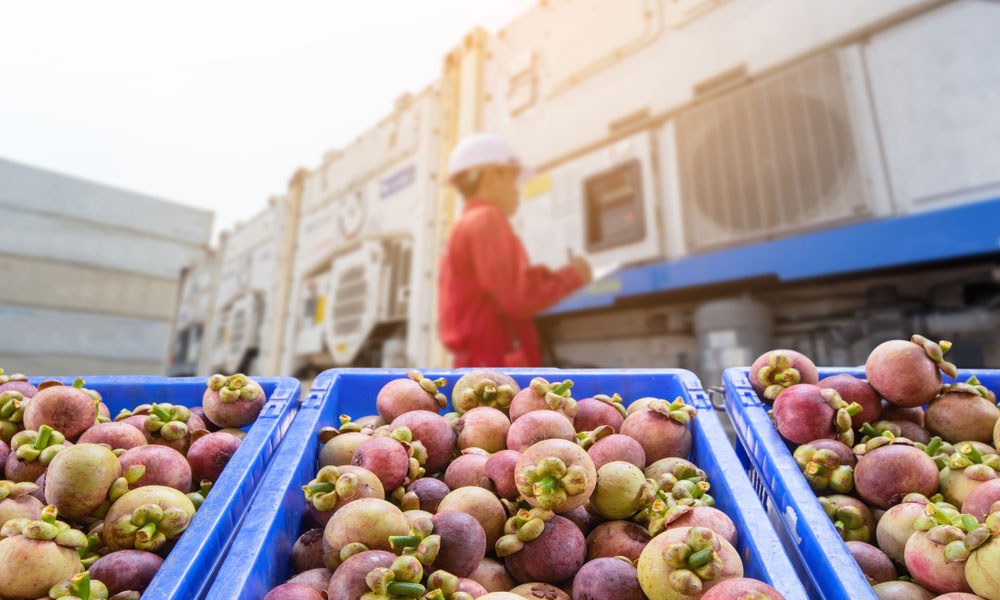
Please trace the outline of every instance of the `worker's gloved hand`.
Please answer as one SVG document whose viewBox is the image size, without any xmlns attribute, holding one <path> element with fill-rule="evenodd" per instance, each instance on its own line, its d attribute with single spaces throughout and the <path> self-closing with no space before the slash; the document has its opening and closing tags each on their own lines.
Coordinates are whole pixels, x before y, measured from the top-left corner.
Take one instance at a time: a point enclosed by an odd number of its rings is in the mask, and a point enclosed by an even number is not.
<svg viewBox="0 0 1000 600">
<path fill-rule="evenodd" d="M 570 259 L 570 265 L 581 279 L 584 286 L 591 282 L 592 278 L 592 271 L 590 263 L 584 256 L 574 255 Z"/>
</svg>

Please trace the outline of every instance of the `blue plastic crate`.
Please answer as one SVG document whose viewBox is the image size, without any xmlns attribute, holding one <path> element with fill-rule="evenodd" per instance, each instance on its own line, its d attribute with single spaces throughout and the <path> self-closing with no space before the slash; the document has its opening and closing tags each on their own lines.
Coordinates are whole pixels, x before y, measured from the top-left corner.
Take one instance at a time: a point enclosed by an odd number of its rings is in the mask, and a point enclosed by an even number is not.
<svg viewBox="0 0 1000 600">
<path fill-rule="evenodd" d="M 281 447 L 207 596 L 210 600 L 259 600 L 268 590 L 291 577 L 290 550 L 301 532 L 305 503 L 300 487 L 315 476 L 319 446 L 317 435 L 320 427 L 338 425 L 337 416 L 344 413 L 357 417 L 374 413 L 374 400 L 380 388 L 391 379 L 405 376 L 403 370 L 348 369 L 323 372 L 315 381 Z M 708 474 L 717 505 L 732 518 L 739 532 L 737 548 L 746 565 L 746 576 L 766 581 L 781 591 L 788 600 L 804 600 L 808 597 L 788 558 L 780 549 L 780 541 L 768 520 L 696 376 L 684 370 L 619 370 L 563 371 L 548 369 L 512 369 L 508 371 L 521 386 L 526 386 L 532 377 L 541 375 L 554 380 L 569 378 L 575 382 L 574 395 L 581 398 L 599 393 L 619 393 L 628 400 L 646 396 L 670 398 L 681 396 L 700 410 L 693 423 L 694 443 L 691 458 Z M 423 371 L 427 377 L 447 377 L 446 396 L 464 370 L 449 371 Z"/>
<path fill-rule="evenodd" d="M 257 421 L 248 428 L 248 432 L 184 534 L 179 539 L 142 597 L 146 600 L 191 600 L 199 598 L 204 594 L 242 521 L 282 437 L 290 427 L 297 410 L 301 387 L 296 379 L 284 377 L 254 377 L 262 387 L 268 399 Z M 131 409 L 143 403 L 169 403 L 190 406 L 201 405 L 208 378 L 171 378 L 156 376 L 85 376 L 85 387 L 99 391 L 112 416 L 124 409 Z M 71 385 L 74 377 L 51 378 Z M 35 384 L 47 378 L 35 377 L 30 380 Z"/>
<path fill-rule="evenodd" d="M 726 408 L 733 422 L 742 446 L 737 449 L 752 465 L 755 472 L 750 477 L 773 519 L 785 545 L 795 550 L 792 556 L 798 568 L 809 575 L 803 580 L 812 596 L 826 600 L 879 600 L 876 596 L 801 472 L 792 455 L 795 446 L 781 438 L 767 413 L 768 407 L 760 402 L 747 377 L 749 368 L 728 368 L 724 374 Z M 977 376 L 984 385 L 993 390 L 1000 391 L 1000 370 L 965 370 L 959 372 L 958 380 L 964 380 L 973 375 Z M 863 368 L 819 368 L 819 379 L 844 372 L 864 379 Z"/>
</svg>

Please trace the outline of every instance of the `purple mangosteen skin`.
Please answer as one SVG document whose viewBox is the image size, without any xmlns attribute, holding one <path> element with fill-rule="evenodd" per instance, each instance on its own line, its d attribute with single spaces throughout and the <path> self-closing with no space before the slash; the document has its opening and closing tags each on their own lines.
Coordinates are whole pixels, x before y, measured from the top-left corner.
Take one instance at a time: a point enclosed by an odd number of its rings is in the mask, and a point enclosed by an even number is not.
<svg viewBox="0 0 1000 600">
<path fill-rule="evenodd" d="M 472 573 L 486 554 L 486 534 L 479 522 L 471 516 L 460 511 L 446 510 L 433 516 L 431 520 L 434 525 L 434 534 L 441 536 L 441 545 L 438 554 L 429 571 L 442 569 L 460 577 L 466 577 Z"/>
<path fill-rule="evenodd" d="M 847 541 L 846 546 L 864 573 L 877 583 L 894 580 L 897 578 L 897 571 L 889 556 L 874 546 L 860 541 Z"/>
<path fill-rule="evenodd" d="M 901 432 L 900 437 L 904 437 L 916 443 L 928 444 L 931 439 L 930 433 L 925 429 L 910 421 L 904 420 L 890 421 L 900 427 Z"/>
<path fill-rule="evenodd" d="M 587 511 L 585 505 L 581 505 L 567 512 L 562 513 L 559 515 L 574 522 L 585 536 L 590 533 L 594 527 L 602 523 L 605 519 Z"/>
<path fill-rule="evenodd" d="M 147 444 L 145 436 L 127 423 L 113 422 L 100 423 L 91 427 L 80 436 L 78 443 L 108 444 L 113 449 L 130 449 Z"/>
<path fill-rule="evenodd" d="M 919 531 L 914 533 L 907 542 L 904 555 L 906 567 L 915 581 L 930 591 L 940 594 L 958 591 L 970 593 L 973 591 L 965 579 L 965 562 L 946 562 L 943 552 L 944 546 L 933 542 L 928 537 L 928 532 Z"/>
<path fill-rule="evenodd" d="M 323 596 L 317 591 L 310 586 L 298 583 L 284 583 L 268 592 L 263 598 L 263 600 L 323 600 Z"/>
<path fill-rule="evenodd" d="M 631 521 L 611 521 L 599 525 L 590 532 L 586 539 L 588 560 L 593 560 L 599 558 L 611 558 L 617 556 L 624 556 L 636 563 L 646 545 L 652 539 L 647 529 Z"/>
<path fill-rule="evenodd" d="M 420 505 L 420 510 L 435 513 L 441 501 L 451 490 L 446 483 L 437 479 L 424 477 L 416 480 L 409 484 L 406 489 L 407 492 L 414 492 L 418 497 Z"/>
<path fill-rule="evenodd" d="M 616 408 L 605 402 L 592 398 L 586 398 L 579 401 L 577 405 L 578 411 L 573 422 L 577 432 L 592 431 L 600 426 L 604 425 L 612 427 L 615 433 L 619 433 L 624 419 Z"/>
<path fill-rule="evenodd" d="M 323 529 L 315 528 L 307 531 L 300 536 L 292 548 L 291 557 L 293 568 L 297 574 L 313 569 L 326 568 L 323 559 Z"/>
<path fill-rule="evenodd" d="M 690 453 L 693 443 L 692 435 L 688 427 L 668 417 L 655 412 L 649 409 L 642 409 L 626 417 L 622 425 L 621 434 L 635 439 L 643 449 L 647 466 L 663 458 L 672 457 L 686 458 Z"/>
<path fill-rule="evenodd" d="M 892 581 L 879 584 L 873 586 L 873 590 L 881 600 L 934 600 L 935 594 L 929 592 L 917 584 L 903 581 Z"/>
<path fill-rule="evenodd" d="M 385 436 L 372 436 L 358 447 L 353 456 L 351 464 L 368 469 L 378 477 L 385 490 L 390 491 L 401 485 L 406 478 L 409 468 L 409 456 L 401 444 L 395 440 Z"/>
<path fill-rule="evenodd" d="M 306 585 L 322 593 L 326 592 L 333 574 L 333 572 L 323 567 L 321 568 L 316 568 L 304 571 L 289 579 L 287 583 L 298 583 Z"/>
<path fill-rule="evenodd" d="M 827 377 L 819 381 L 817 385 L 822 389 L 833 389 L 837 391 L 843 400 L 849 404 L 855 402 L 862 406 L 862 411 L 852 417 L 852 426 L 857 430 L 865 423 L 871 423 L 879 420 L 882 413 L 882 401 L 878 394 L 867 382 L 845 373 Z"/>
<path fill-rule="evenodd" d="M 929 498 L 937 492 L 939 483 L 939 474 L 936 464 L 927 454 L 915 447 L 903 444 L 890 444 L 866 453 L 857 463 L 854 474 L 856 492 L 868 503 L 878 508 L 887 509 L 899 502 L 909 493 L 920 493 Z"/>
<path fill-rule="evenodd" d="M 475 581 L 465 578 L 459 578 L 459 584 L 456 591 L 465 592 L 469 594 L 474 598 L 478 598 L 487 594 L 488 592 L 482 585 Z"/>
<path fill-rule="evenodd" d="M 519 452 L 512 450 L 503 450 L 488 457 L 483 468 L 483 475 L 490 480 L 497 495 L 508 500 L 516 500 L 519 495 L 514 478 L 515 467 L 521 456 Z"/>
<path fill-rule="evenodd" d="M 407 377 L 393 380 L 384 385 L 377 395 L 376 402 L 377 413 L 389 424 L 401 415 L 413 411 L 427 411 L 436 414 L 439 408 L 435 398 L 422 388 L 419 383 Z"/>
<path fill-rule="evenodd" d="M 41 425 L 48 425 L 64 434 L 67 440 L 74 440 L 95 423 L 97 415 L 97 408 L 93 398 L 80 389 L 70 386 L 59 386 L 49 387 L 39 391 L 26 406 L 23 416 L 23 421 L 25 429 L 38 430 Z"/>
<path fill-rule="evenodd" d="M 913 527 L 914 522 L 924 511 L 924 504 L 906 502 L 894 506 L 887 510 L 879 520 L 875 531 L 878 547 L 892 559 L 901 564 L 904 564 L 904 554 L 906 543 L 915 531 Z"/>
<path fill-rule="evenodd" d="M 36 386 L 26 381 L 9 381 L 0 385 L 0 393 L 8 391 L 16 391 L 22 394 L 23 398 L 32 398 L 38 391 Z"/>
<path fill-rule="evenodd" d="M 819 439 L 808 442 L 808 444 L 813 446 L 818 450 L 826 449 L 835 452 L 841 461 L 841 465 L 851 466 L 852 467 L 856 465 L 857 459 L 852 449 L 845 444 L 835 439 Z"/>
<path fill-rule="evenodd" d="M 156 485 L 171 487 L 185 493 L 191 491 L 192 474 L 191 467 L 184 455 L 170 447 L 158 445 L 145 445 L 128 450 L 119 457 L 123 470 L 127 470 L 130 466 L 142 464 L 146 469 L 144 475 L 133 485 L 132 489 L 143 486 Z"/>
<path fill-rule="evenodd" d="M 362 552 L 352 556 L 338 566 L 330 580 L 327 592 L 329 600 L 356 600 L 370 590 L 364 579 L 371 570 L 380 567 L 390 567 L 397 556 L 389 552 L 376 550 Z"/>
<path fill-rule="evenodd" d="M 459 449 L 477 447 L 490 452 L 498 452 L 506 447 L 511 422 L 507 415 L 500 410 L 490 407 L 475 407 L 462 415 L 455 426 L 456 441 Z"/>
<path fill-rule="evenodd" d="M 10 455 L 11 451 L 8 445 L 0 439 L 0 476 L 3 476 L 4 467 L 9 455 Z"/>
<path fill-rule="evenodd" d="M 541 536 L 526 543 L 520 551 L 505 557 L 505 564 L 512 577 L 521 583 L 540 582 L 558 584 L 568 580 L 580 569 L 586 559 L 586 541 L 581 531 L 573 522 L 557 515 L 547 522 Z"/>
<path fill-rule="evenodd" d="M 646 455 L 641 444 L 629 436 L 620 434 L 612 434 L 595 442 L 587 451 L 597 469 L 610 462 L 623 461 L 634 465 L 641 469 L 646 465 Z"/>
<path fill-rule="evenodd" d="M 120 550 L 101 557 L 89 569 L 92 578 L 99 580 L 107 586 L 110 595 L 130 590 L 144 591 L 158 571 L 163 562 L 163 558 L 153 553 L 137 550 Z"/>
<path fill-rule="evenodd" d="M 764 397 L 765 386 L 760 383 L 757 375 L 762 368 L 766 367 L 772 354 L 779 353 L 784 354 L 791 361 L 791 366 L 799 371 L 800 383 L 811 384 L 816 384 L 819 380 L 817 369 L 811 360 L 797 351 L 786 349 L 777 349 L 765 353 L 756 359 L 750 368 L 748 376 L 751 386 L 764 404 L 770 405 L 773 401 Z"/>
<path fill-rule="evenodd" d="M 834 410 L 822 399 L 820 386 L 808 384 L 798 384 L 789 387 L 780 392 L 774 402 L 773 409 L 773 417 L 776 427 L 783 438 L 799 445 L 818 439 L 835 439 L 836 435 L 833 424 Z"/>
<path fill-rule="evenodd" d="M 484 474 L 484 467 L 489 457 L 478 454 L 464 454 L 454 460 L 445 472 L 444 481 L 448 486 L 452 490 L 467 486 L 477 486 L 489 489 L 491 485 Z"/>
<path fill-rule="evenodd" d="M 917 407 L 928 403 L 940 393 L 942 380 L 938 366 L 927 355 L 923 347 L 906 340 L 891 340 L 878 345 L 868 357 L 865 367 L 867 377 L 872 387 L 888 402 L 903 407 Z"/>
<path fill-rule="evenodd" d="M 883 400 L 881 419 L 896 422 L 905 420 L 916 424 L 922 427 L 924 426 L 924 412 L 921 406 L 905 408 L 889 403 Z"/>
<path fill-rule="evenodd" d="M 524 414 L 511 425 L 507 433 L 507 447 L 518 452 L 522 452 L 536 443 L 548 439 L 562 439 L 568 441 L 575 441 L 576 432 L 571 422 L 564 416 L 555 411 L 545 410 L 539 410 Z"/>
<path fill-rule="evenodd" d="M 187 458 L 192 470 L 192 476 L 195 481 L 201 481 L 206 480 L 215 482 L 239 447 L 241 440 L 233 435 L 223 432 L 214 432 L 203 436 L 193 442 L 187 452 Z"/>
<path fill-rule="evenodd" d="M 701 597 L 701 600 L 733 600 L 741 598 L 741 595 L 750 592 L 757 592 L 765 595 L 771 600 L 785 600 L 784 596 L 768 584 L 753 579 L 745 578 L 734 578 L 725 580 L 714 585 Z"/>
<path fill-rule="evenodd" d="M 977 518 L 979 522 L 983 523 L 993 503 L 1000 501 L 1000 479 L 994 479 L 985 482 L 979 485 L 969 493 L 962 504 L 961 511 L 964 514 L 970 514 Z"/>
<path fill-rule="evenodd" d="M 394 430 L 405 426 L 411 431 L 414 441 L 420 441 L 428 453 L 424 466 L 427 474 L 433 474 L 444 471 L 448 466 L 455 448 L 456 438 L 450 423 L 443 417 L 435 412 L 429 412 L 425 410 L 419 410 L 402 414 L 393 421 L 390 428 Z"/>
<path fill-rule="evenodd" d="M 583 565 L 574 577 L 572 585 L 572 600 L 643 600 L 644 596 L 638 581 L 636 568 L 625 561 L 615 558 L 598 558 Z"/>
</svg>

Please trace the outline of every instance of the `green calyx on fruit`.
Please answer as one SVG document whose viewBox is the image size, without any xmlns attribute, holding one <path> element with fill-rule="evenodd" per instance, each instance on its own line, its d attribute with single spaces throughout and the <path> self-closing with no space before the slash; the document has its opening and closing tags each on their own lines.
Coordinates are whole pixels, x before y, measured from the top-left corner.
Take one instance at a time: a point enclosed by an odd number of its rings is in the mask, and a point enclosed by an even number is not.
<svg viewBox="0 0 1000 600">
<path fill-rule="evenodd" d="M 573 385 L 572 381 L 567 379 L 561 382 L 555 382 L 551 383 L 541 377 L 537 377 L 532 379 L 529 386 L 534 393 L 543 397 L 550 410 L 562 410 L 568 417 L 574 418 L 578 411 L 577 401 L 571 397 L 571 389 Z"/>
<path fill-rule="evenodd" d="M 670 472 L 661 473 L 655 481 L 657 488 L 653 495 L 645 505 L 641 505 L 639 510 L 631 519 L 636 522 L 649 524 L 650 528 L 659 531 L 659 524 L 654 525 L 654 521 L 666 516 L 668 510 L 676 505 L 691 507 L 704 506 L 715 507 L 714 498 L 709 494 L 710 486 L 705 472 L 685 461 L 676 463 Z M 658 502 L 664 503 L 661 507 Z"/>
<path fill-rule="evenodd" d="M 941 394 L 952 393 L 958 393 L 972 395 L 981 397 L 993 403 L 996 403 L 996 395 L 990 390 L 981 384 L 976 376 L 972 376 L 964 382 L 958 382 L 951 384 L 942 385 Z"/>
<path fill-rule="evenodd" d="M 627 415 L 627 410 L 623 404 L 623 400 L 618 393 L 614 393 L 611 397 L 603 394 L 593 395 L 593 399 L 606 403 L 616 409 L 624 419 Z"/>
<path fill-rule="evenodd" d="M 695 508 L 689 505 L 673 503 L 666 499 L 661 498 L 657 498 L 652 504 L 647 514 L 649 535 L 655 536 L 665 530 L 668 525 L 694 509 Z"/>
<path fill-rule="evenodd" d="M 359 477 L 353 473 L 343 473 L 335 466 L 327 466 L 320 469 L 315 478 L 301 488 L 305 495 L 306 501 L 313 505 L 317 510 L 325 512 L 333 510 L 339 501 L 349 499 L 356 495 L 359 483 Z"/>
<path fill-rule="evenodd" d="M 495 545 L 497 556 L 502 558 L 518 552 L 523 548 L 525 543 L 537 539 L 544 531 L 545 523 L 552 519 L 555 513 L 548 509 L 535 507 L 529 510 L 521 509 L 506 521 L 504 527 L 504 535 L 498 539 Z"/>
<path fill-rule="evenodd" d="M 371 591 L 362 595 L 360 600 L 400 600 L 408 598 L 418 598 L 424 594 L 426 589 L 420 582 L 423 576 L 423 567 L 419 560 L 412 556 L 405 555 L 396 558 L 390 568 L 380 567 L 371 570 L 366 576 L 365 581 Z"/>
<path fill-rule="evenodd" d="M 163 546 L 167 540 L 176 537 L 186 529 L 191 518 L 184 509 L 173 507 L 165 510 L 157 504 L 150 503 L 139 507 L 133 511 L 128 519 L 120 519 L 111 525 L 120 536 L 135 536 L 134 549 L 154 552 Z"/>
<path fill-rule="evenodd" d="M 1000 455 L 994 454 L 988 455 L 984 457 L 973 444 L 968 443 L 964 443 L 955 448 L 955 452 L 947 459 L 947 466 L 953 470 L 973 469 L 980 470 L 992 469 L 994 471 L 1000 471 Z"/>
<path fill-rule="evenodd" d="M 831 388 L 821 389 L 820 394 L 823 400 L 835 411 L 834 420 L 834 425 L 838 432 L 837 440 L 851 447 L 854 443 L 854 432 L 852 426 L 852 417 L 862 412 L 863 408 L 857 403 L 848 403 L 842 399 L 839 393 L 834 389 Z"/>
<path fill-rule="evenodd" d="M 822 492 L 828 489 L 840 494 L 850 493 L 853 488 L 854 477 L 852 466 L 842 465 L 839 456 L 836 452 L 828 449 L 817 449 L 808 443 L 797 448 L 793 454 L 796 461 L 810 485 L 815 492 Z"/>
<path fill-rule="evenodd" d="M 496 385 L 487 379 L 479 382 L 473 387 L 463 390 L 461 396 L 456 404 L 456 409 L 463 413 L 478 406 L 483 406 L 501 409 L 508 409 L 517 391 L 510 384 Z"/>
<path fill-rule="evenodd" d="M 202 480 L 199 485 L 199 489 L 196 491 L 188 493 L 186 496 L 190 499 L 196 510 L 200 508 L 208 494 L 214 485 L 212 481 L 208 480 Z"/>
<path fill-rule="evenodd" d="M 54 506 L 50 505 L 42 509 L 40 520 L 32 520 L 24 518 L 17 518 L 7 521 L 0 530 L 0 537 L 5 538 L 20 535 L 29 539 L 41 541 L 52 541 L 61 546 L 72 548 L 82 548 L 88 546 L 87 537 L 83 532 L 71 528 L 67 523 L 57 520 L 58 511 Z"/>
<path fill-rule="evenodd" d="M 103 555 L 108 552 L 104 546 L 99 532 L 95 529 L 86 535 L 87 545 L 77 549 L 83 567 L 87 569 Z"/>
<path fill-rule="evenodd" d="M 6 383 L 12 381 L 22 381 L 27 382 L 29 378 L 25 375 L 20 373 L 15 373 L 7 375 L 1 367 L 0 369 L 0 384 Z"/>
<path fill-rule="evenodd" d="M 130 486 L 135 483 L 145 475 L 146 466 L 141 464 L 131 465 L 122 475 L 114 481 L 109 489 L 107 497 L 101 504 L 90 513 L 92 516 L 103 519 L 115 501 L 116 501 L 130 490 Z"/>
<path fill-rule="evenodd" d="M 602 425 L 591 431 L 587 431 L 576 433 L 576 442 L 585 450 L 590 448 L 598 441 L 603 438 L 611 435 L 615 433 L 612 427 L 606 425 Z"/>
<path fill-rule="evenodd" d="M 447 407 L 447 397 L 442 393 L 438 390 L 448 384 L 444 377 L 432 380 L 423 376 L 419 370 L 410 370 L 406 372 L 406 376 L 420 385 L 423 390 L 433 397 L 441 409 Z"/>
<path fill-rule="evenodd" d="M 318 438 L 321 444 L 324 444 L 338 435 L 342 433 L 353 432 L 358 432 L 370 435 L 374 432 L 375 427 L 369 423 L 364 426 L 352 421 L 350 416 L 346 415 L 339 415 L 340 426 L 336 428 L 332 427 L 325 427 L 321 428 L 318 434 Z"/>
<path fill-rule="evenodd" d="M 961 514 L 950 505 L 943 503 L 929 503 L 925 505 L 924 512 L 913 522 L 913 528 L 918 531 L 926 531 L 929 540 L 944 547 L 943 551 L 945 559 L 949 562 L 960 562 L 966 560 L 974 550 L 989 539 L 991 532 L 988 525 L 980 524 L 976 518 L 967 514 Z"/>
<path fill-rule="evenodd" d="M 0 427 L 7 426 L 13 428 L 9 435 L 3 437 L 8 440 L 19 429 L 18 424 L 23 422 L 23 414 L 27 404 L 30 399 L 25 399 L 20 391 L 13 390 L 8 390 L 0 394 L 0 423 Z"/>
<path fill-rule="evenodd" d="M 474 600 L 472 595 L 461 591 L 456 591 L 460 582 L 458 577 L 444 570 L 437 570 L 429 575 L 427 581 L 427 591 L 419 600 Z"/>
<path fill-rule="evenodd" d="M 0 501 L 4 500 L 8 498 L 15 499 L 32 493 L 40 489 L 35 483 L 29 482 L 14 482 L 6 480 L 0 480 Z"/>
<path fill-rule="evenodd" d="M 434 562 L 440 550 L 441 540 L 440 536 L 433 533 L 434 527 L 433 522 L 428 518 L 420 518 L 413 522 L 409 535 L 401 536 L 390 536 L 389 541 L 392 549 L 401 549 L 404 556 L 412 556 L 416 558 L 424 565 L 429 565 Z"/>
<path fill-rule="evenodd" d="M 693 406 L 686 405 L 682 397 L 678 396 L 674 401 L 669 403 L 665 400 L 657 399 L 652 401 L 647 405 L 647 409 L 653 412 L 669 418 L 681 424 L 686 425 L 696 417 L 697 411 Z"/>
<path fill-rule="evenodd" d="M 47 465 L 64 446 L 65 436 L 48 425 L 42 425 L 38 431 L 26 430 L 16 433 L 11 439 L 11 449 L 19 459 L 25 462 L 31 462 L 36 460 Z"/>
<path fill-rule="evenodd" d="M 684 542 L 669 545 L 664 548 L 662 555 L 663 560 L 674 569 L 668 577 L 668 584 L 679 593 L 685 595 L 697 595 L 703 590 L 703 581 L 717 579 L 721 574 L 724 566 L 721 558 L 717 552 L 719 542 L 712 530 L 701 527 L 691 527 Z"/>
<path fill-rule="evenodd" d="M 758 382 L 765 388 L 764 395 L 770 400 L 774 400 L 783 389 L 801 382 L 801 376 L 799 371 L 793 367 L 791 359 L 783 353 L 771 353 L 768 359 L 768 364 L 760 369 L 756 375 Z"/>
<path fill-rule="evenodd" d="M 221 374 L 216 374 L 211 376 L 208 381 L 208 385 L 209 389 L 218 392 L 220 400 L 224 403 L 232 403 L 238 401 L 248 402 L 253 400 L 261 393 L 261 389 L 245 375 L 241 373 L 238 373 L 227 377 Z"/>
<path fill-rule="evenodd" d="M 838 533 L 844 541 L 866 541 L 870 540 L 871 532 L 860 509 L 855 506 L 841 506 L 825 497 L 820 497 L 819 500 L 824 510 L 832 520 Z"/>
<path fill-rule="evenodd" d="M 936 436 L 926 444 L 917 442 L 912 444 L 930 456 L 934 461 L 939 471 L 947 467 L 950 456 L 954 454 L 955 450 L 952 445 L 943 441 L 940 437 Z"/>
<path fill-rule="evenodd" d="M 864 423 L 858 432 L 862 435 L 859 444 L 865 444 L 873 438 L 882 436 L 883 433 L 887 432 L 891 433 L 894 437 L 900 437 L 902 433 L 901 429 L 897 424 L 883 420 L 872 423 Z"/>
<path fill-rule="evenodd" d="M 540 460 L 534 465 L 529 465 L 521 469 L 515 476 L 515 483 L 519 492 L 526 497 L 534 497 L 543 508 L 554 510 L 560 506 L 569 496 L 582 493 L 587 489 L 588 477 L 586 470 L 578 465 L 567 466 L 564 461 L 556 457 L 547 457 Z"/>
<path fill-rule="evenodd" d="M 73 576 L 69 579 L 53 586 L 48 593 L 50 599 L 75 600 L 106 600 L 109 596 L 109 592 L 106 586 L 100 581 L 91 579 L 87 570 Z"/>
<path fill-rule="evenodd" d="M 867 453 L 884 446 L 892 444 L 898 444 L 916 446 L 914 442 L 908 438 L 896 436 L 889 431 L 884 431 L 878 436 L 872 438 L 863 444 L 859 444 L 854 446 L 853 450 L 856 456 L 860 457 Z M 931 452 L 925 450 L 929 455 L 934 456 Z M 930 447 L 929 443 L 926 447 Z M 935 452 L 938 448 L 934 448 Z"/>
<path fill-rule="evenodd" d="M 353 555 L 370 550 L 365 544 L 358 542 L 354 542 L 345 545 L 339 550 L 329 550 L 324 553 L 322 559 L 326 568 L 333 571 L 341 564 Z"/>
<path fill-rule="evenodd" d="M 406 485 L 424 475 L 426 471 L 424 467 L 427 457 L 427 453 L 426 449 L 421 441 L 413 441 L 412 431 L 406 427 L 401 427 L 391 430 L 387 426 L 375 430 L 372 435 L 386 436 L 402 444 L 409 457 L 409 463 L 407 477 L 402 485 Z"/>
<path fill-rule="evenodd" d="M 144 428 L 151 433 L 159 433 L 165 440 L 174 441 L 184 438 L 189 432 L 187 422 L 191 414 L 189 409 L 184 406 L 162 403 L 151 405 L 149 414 L 144 422 Z"/>
<path fill-rule="evenodd" d="M 943 356 L 949 351 L 952 345 L 950 341 L 943 340 L 936 343 L 920 335 L 912 335 L 911 342 L 923 347 L 927 355 L 938 367 L 943 373 L 953 378 L 957 377 L 957 367 L 953 364 L 944 360 Z"/>
</svg>

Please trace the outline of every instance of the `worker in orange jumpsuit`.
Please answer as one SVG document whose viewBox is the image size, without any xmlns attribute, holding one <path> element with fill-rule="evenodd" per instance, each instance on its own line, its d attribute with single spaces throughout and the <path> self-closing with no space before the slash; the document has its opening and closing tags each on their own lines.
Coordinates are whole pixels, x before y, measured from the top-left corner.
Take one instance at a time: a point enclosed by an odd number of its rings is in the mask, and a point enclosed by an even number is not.
<svg viewBox="0 0 1000 600">
<path fill-rule="evenodd" d="M 532 367 L 541 365 L 541 353 L 532 317 L 590 281 L 591 269 L 585 258 L 572 256 L 568 265 L 554 271 L 544 266 L 530 264 L 524 247 L 507 220 L 518 210 L 519 182 L 527 171 L 506 142 L 490 134 L 476 134 L 462 141 L 451 154 L 449 165 L 449 181 L 464 197 L 463 211 L 450 233 L 440 264 L 439 275 L 439 331 L 443 345 L 454 354 L 454 367 Z"/>
</svg>

